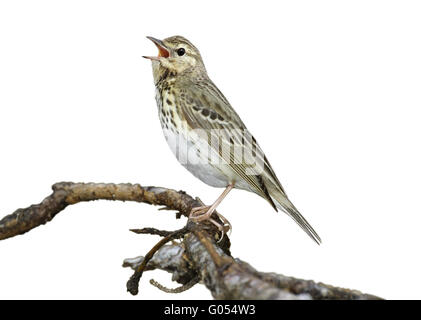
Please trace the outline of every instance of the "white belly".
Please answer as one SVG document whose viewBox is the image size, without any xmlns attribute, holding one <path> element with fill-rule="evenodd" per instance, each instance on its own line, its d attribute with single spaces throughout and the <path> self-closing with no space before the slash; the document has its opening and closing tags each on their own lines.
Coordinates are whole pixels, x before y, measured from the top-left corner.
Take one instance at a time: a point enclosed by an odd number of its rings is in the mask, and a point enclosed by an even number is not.
<svg viewBox="0 0 421 320">
<path fill-rule="evenodd" d="M 170 106 L 161 102 L 171 99 L 164 90 L 162 98 L 157 90 L 156 100 L 159 110 L 166 111 L 160 113 L 160 120 L 164 135 L 171 150 L 181 164 L 196 177 L 210 186 L 224 188 L 235 181 L 235 188 L 237 188 L 251 191 L 250 187 L 243 179 L 236 175 L 227 163 L 218 163 L 217 168 L 214 161 L 218 156 L 214 154 L 217 151 L 209 151 L 207 139 L 198 139 L 197 135 L 192 135 L 191 131 L 188 131 L 186 122 L 181 120 L 177 114 L 174 100 Z M 213 153 L 214 158 L 210 161 L 208 152 Z M 177 123 L 177 129 L 174 127 Z"/>
<path fill-rule="evenodd" d="M 189 140 L 183 132 L 178 133 L 164 127 L 163 128 L 164 135 L 171 150 L 181 164 L 196 177 L 210 186 L 224 188 L 233 181 L 233 177 L 230 177 L 214 166 L 208 161 L 208 157 L 197 149 L 206 150 L 207 146 L 204 141 L 194 143 Z"/>
</svg>

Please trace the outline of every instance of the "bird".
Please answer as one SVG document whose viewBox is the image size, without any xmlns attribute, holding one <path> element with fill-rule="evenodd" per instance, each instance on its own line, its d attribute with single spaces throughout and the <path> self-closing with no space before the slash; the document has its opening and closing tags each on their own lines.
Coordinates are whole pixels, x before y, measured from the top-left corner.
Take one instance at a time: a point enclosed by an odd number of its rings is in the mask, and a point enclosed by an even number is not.
<svg viewBox="0 0 421 320">
<path fill-rule="evenodd" d="M 289 199 L 267 158 L 254 137 L 248 130 L 243 122 L 226 98 L 209 77 L 199 50 L 188 40 L 181 36 L 173 36 L 161 40 L 148 36 L 158 49 L 158 56 L 142 56 L 151 61 L 159 116 L 164 135 L 170 148 L 181 164 L 196 177 L 210 186 L 225 189 L 212 205 L 192 208 L 188 218 L 197 223 L 208 220 L 217 226 L 222 231 L 226 230 L 211 217 L 214 212 L 219 215 L 223 223 L 231 230 L 231 225 L 227 219 L 214 211 L 231 190 L 235 188 L 252 192 L 264 198 L 276 211 L 281 210 L 294 220 L 317 244 L 321 244 L 321 238 Z"/>
</svg>

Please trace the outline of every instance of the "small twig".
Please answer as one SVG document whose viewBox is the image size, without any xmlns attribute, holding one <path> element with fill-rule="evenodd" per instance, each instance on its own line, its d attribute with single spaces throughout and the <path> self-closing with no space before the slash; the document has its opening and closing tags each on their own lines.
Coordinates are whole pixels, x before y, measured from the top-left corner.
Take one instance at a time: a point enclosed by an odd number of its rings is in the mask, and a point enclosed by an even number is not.
<svg viewBox="0 0 421 320">
<path fill-rule="evenodd" d="M 221 255 L 217 253 L 214 245 L 211 240 L 210 242 L 203 232 L 196 229 L 193 233 L 201 243 L 206 249 L 212 259 L 213 262 L 217 268 L 221 268 L 225 263 L 230 263 L 225 260 L 225 262 Z"/>
<path fill-rule="evenodd" d="M 158 289 L 167 293 L 181 293 L 188 290 L 198 283 L 199 283 L 200 279 L 199 277 L 195 277 L 197 278 L 193 278 L 191 281 L 184 285 L 180 286 L 176 288 L 168 288 L 164 286 L 155 280 L 154 279 L 150 279 L 150 284 L 158 288 Z"/>
<path fill-rule="evenodd" d="M 161 230 L 154 228 L 143 228 L 141 229 L 130 229 L 130 231 L 135 233 L 138 234 L 143 234 L 158 235 L 164 237 L 171 235 L 174 232 L 170 231 Z"/>
<path fill-rule="evenodd" d="M 138 295 L 138 288 L 140 279 L 144 271 L 147 264 L 152 258 L 155 253 L 168 242 L 183 237 L 189 230 L 185 227 L 175 231 L 169 234 L 162 239 L 147 253 L 142 262 L 137 268 L 134 273 L 130 278 L 127 283 L 127 290 L 133 295 Z"/>
<path fill-rule="evenodd" d="M 166 206 L 162 206 L 164 207 L 158 208 L 158 211 L 170 211 L 175 210 L 171 208 Z"/>
</svg>

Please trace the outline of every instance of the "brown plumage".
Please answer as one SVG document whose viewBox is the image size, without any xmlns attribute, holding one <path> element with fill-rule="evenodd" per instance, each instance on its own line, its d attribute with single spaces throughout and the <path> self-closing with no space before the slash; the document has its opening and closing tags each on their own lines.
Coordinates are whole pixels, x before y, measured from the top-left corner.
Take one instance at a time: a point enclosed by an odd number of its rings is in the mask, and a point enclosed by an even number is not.
<svg viewBox="0 0 421 320">
<path fill-rule="evenodd" d="M 199 51 L 191 42 L 180 36 L 174 36 L 161 41 L 151 37 L 147 37 L 154 42 L 159 50 L 159 55 L 155 57 L 144 57 L 152 60 L 153 73 L 156 88 L 156 97 L 161 123 L 167 142 L 181 164 L 202 181 L 212 186 L 226 188 L 224 192 L 213 205 L 193 209 L 191 219 L 197 221 L 209 219 L 219 227 L 222 227 L 210 218 L 217 206 L 232 188 L 242 189 L 253 192 L 267 200 L 275 210 L 280 209 L 286 213 L 317 243 L 321 242 L 320 238 L 315 231 L 290 201 L 267 159 L 256 140 L 250 133 L 238 115 L 221 92 L 209 78 Z"/>
</svg>

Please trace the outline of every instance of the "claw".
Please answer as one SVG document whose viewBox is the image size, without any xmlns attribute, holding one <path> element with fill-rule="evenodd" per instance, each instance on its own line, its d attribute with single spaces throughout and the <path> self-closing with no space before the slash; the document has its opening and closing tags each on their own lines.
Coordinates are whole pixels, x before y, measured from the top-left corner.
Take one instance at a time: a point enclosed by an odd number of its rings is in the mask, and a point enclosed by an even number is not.
<svg viewBox="0 0 421 320">
<path fill-rule="evenodd" d="M 209 206 L 203 206 L 192 208 L 189 217 L 189 219 L 197 223 L 201 221 L 208 220 L 216 226 L 221 233 L 221 236 L 218 242 L 220 242 L 226 233 L 225 229 L 227 225 L 229 234 L 231 234 L 232 228 L 231 224 L 224 216 L 220 214 L 215 211 L 217 207 L 225 197 L 234 187 L 234 183 L 230 183 L 227 187 L 214 203 L 213 205 Z M 211 218 L 211 217 L 214 212 L 219 218 L 223 223 L 222 225 Z"/>
<path fill-rule="evenodd" d="M 228 228 L 228 234 L 230 235 L 232 230 L 232 226 L 230 222 L 221 214 L 217 212 L 214 213 L 220 218 L 220 219 L 223 223 L 222 225 L 213 219 L 212 220 L 211 216 L 214 212 L 214 209 L 212 210 L 211 206 L 202 206 L 198 207 L 192 208 L 189 218 L 191 220 L 195 222 L 199 222 L 201 221 L 208 220 L 217 227 L 221 234 L 220 239 L 219 237 L 218 243 L 221 242 L 226 233 L 226 229 Z"/>
<path fill-rule="evenodd" d="M 228 229 L 228 234 L 230 237 L 232 230 L 232 226 L 228 219 L 223 216 L 222 214 L 218 213 L 216 213 L 220 219 L 221 219 L 224 224 L 224 226 L 227 225 Z"/>
<path fill-rule="evenodd" d="M 223 225 L 220 224 L 213 219 L 211 218 L 210 217 L 209 221 L 216 226 L 221 233 L 221 234 L 217 242 L 218 243 L 220 243 L 224 237 L 225 235 L 225 224 Z"/>
<path fill-rule="evenodd" d="M 213 211 L 209 210 L 211 209 L 211 206 L 202 206 L 198 207 L 192 208 L 189 218 L 191 220 L 198 222 L 209 219 L 213 212 Z"/>
</svg>

